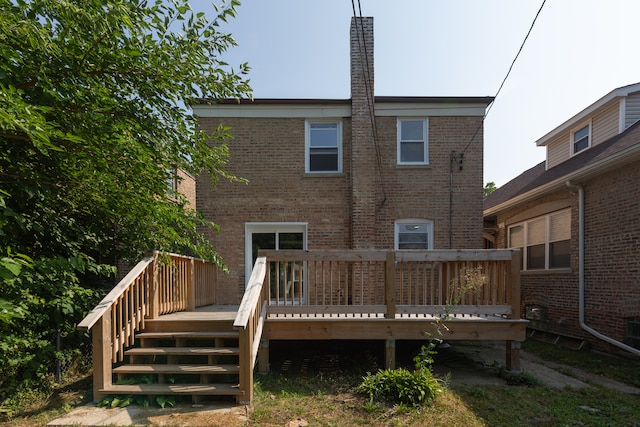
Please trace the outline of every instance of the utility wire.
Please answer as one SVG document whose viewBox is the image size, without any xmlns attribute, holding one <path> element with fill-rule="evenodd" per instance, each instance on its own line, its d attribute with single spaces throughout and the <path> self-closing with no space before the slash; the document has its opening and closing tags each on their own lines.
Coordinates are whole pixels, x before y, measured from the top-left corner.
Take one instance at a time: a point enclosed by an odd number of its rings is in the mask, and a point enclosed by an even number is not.
<svg viewBox="0 0 640 427">
<path fill-rule="evenodd" d="M 366 97 L 370 121 L 372 127 L 373 139 L 378 169 L 378 173 L 380 178 L 383 199 L 381 205 L 385 204 L 386 198 L 386 194 L 385 185 L 382 167 L 382 159 L 377 132 L 377 124 L 376 120 L 373 93 L 373 87 L 371 87 L 371 78 L 369 65 L 370 65 L 367 45 L 363 25 L 359 24 L 358 19 L 355 18 L 356 34 L 359 34 L 358 41 L 360 51 L 364 53 L 365 66 L 363 68 L 363 73 Z M 360 0 L 358 0 L 358 15 L 356 11 L 354 0 L 351 0 L 353 13 L 353 17 L 362 19 L 362 14 Z"/>
<path fill-rule="evenodd" d="M 505 76 L 497 91 L 493 101 L 488 107 L 483 115 L 483 119 L 481 123 L 476 130 L 474 134 L 470 140 L 467 144 L 462 152 L 463 155 L 471 144 L 475 138 L 482 127 L 484 120 L 487 116 L 495 103 L 495 101 L 500 93 L 514 66 L 516 61 L 521 53 L 528 38 L 531 33 L 538 18 L 547 0 L 543 0 L 541 5 L 535 16 L 527 33 Z"/>
</svg>

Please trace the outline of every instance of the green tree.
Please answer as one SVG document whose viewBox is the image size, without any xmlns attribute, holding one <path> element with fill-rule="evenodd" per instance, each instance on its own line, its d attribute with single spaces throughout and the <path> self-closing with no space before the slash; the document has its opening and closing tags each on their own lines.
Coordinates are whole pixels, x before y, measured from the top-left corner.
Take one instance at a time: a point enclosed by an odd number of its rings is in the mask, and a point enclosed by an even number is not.
<svg viewBox="0 0 640 427">
<path fill-rule="evenodd" d="M 485 183 L 485 185 L 483 191 L 484 191 L 484 195 L 485 197 L 492 193 L 497 189 L 496 184 L 492 181 Z"/>
<path fill-rule="evenodd" d="M 224 141 L 230 129 L 221 127 L 208 134 L 197 131 L 188 104 L 198 99 L 240 98 L 250 94 L 245 63 L 234 70 L 219 58 L 235 43 L 231 35 L 219 31 L 219 24 L 236 16 L 237 0 L 212 8 L 213 18 L 192 11 L 187 0 L 158 1 L 132 0 L 0 0 L 0 189 L 4 194 L 0 212 L 0 248 L 10 248 L 13 253 L 27 254 L 33 261 L 31 267 L 1 279 L 0 299 L 22 317 L 20 322 L 4 322 L 0 343 L 0 390 L 11 389 L 19 378 L 31 379 L 41 376 L 55 355 L 52 345 L 56 328 L 65 336 L 74 336 L 74 325 L 96 301 L 96 291 L 113 271 L 110 266 L 115 259 L 137 260 L 146 249 L 179 251 L 219 262 L 213 247 L 199 231 L 215 225 L 190 208 L 183 197 L 168 190 L 167 182 L 176 178 L 176 168 L 198 175 L 236 179 L 224 169 L 229 153 Z"/>
</svg>

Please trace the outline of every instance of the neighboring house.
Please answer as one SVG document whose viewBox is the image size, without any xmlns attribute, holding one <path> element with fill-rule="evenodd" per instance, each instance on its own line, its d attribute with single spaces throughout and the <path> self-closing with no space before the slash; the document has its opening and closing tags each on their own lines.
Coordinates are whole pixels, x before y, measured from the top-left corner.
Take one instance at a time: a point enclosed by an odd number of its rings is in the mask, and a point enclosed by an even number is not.
<svg viewBox="0 0 640 427">
<path fill-rule="evenodd" d="M 203 102 L 192 107 L 202 130 L 214 131 L 220 123 L 231 127 L 229 172 L 248 180 L 248 185 L 220 180 L 214 188 L 208 175 L 197 179 L 197 208 L 221 227 L 219 232 L 208 234 L 230 270 L 217 292 L 221 302 L 238 303 L 259 249 L 465 249 L 481 247 L 483 181 L 483 117 L 492 97 L 374 97 L 373 18 L 353 18 L 351 25 L 351 99 L 287 99 L 221 100 L 214 104 Z"/>
<path fill-rule="evenodd" d="M 568 337 L 594 344 L 596 348 L 607 351 L 622 349 L 640 355 L 640 83 L 616 89 L 565 122 L 537 141 L 537 145 L 547 148 L 547 160 L 526 171 L 485 198 L 484 203 L 485 238 L 487 247 L 520 248 L 522 252 L 521 292 L 523 308 L 533 334 L 554 335 L 558 338 Z"/>
</svg>

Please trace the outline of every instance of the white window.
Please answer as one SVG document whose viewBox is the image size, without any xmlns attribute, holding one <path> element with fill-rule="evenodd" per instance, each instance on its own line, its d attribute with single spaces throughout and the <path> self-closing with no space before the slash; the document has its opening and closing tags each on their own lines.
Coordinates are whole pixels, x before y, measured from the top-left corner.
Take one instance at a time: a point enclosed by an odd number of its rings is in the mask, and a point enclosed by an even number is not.
<svg viewBox="0 0 640 427">
<path fill-rule="evenodd" d="M 310 173 L 338 173 L 342 172 L 342 125 L 340 121 L 306 121 L 305 126 L 305 172 Z"/>
<path fill-rule="evenodd" d="M 433 222 L 428 220 L 418 219 L 403 219 L 395 222 L 395 249 L 422 249 L 424 250 L 433 249 Z"/>
<path fill-rule="evenodd" d="M 428 120 L 425 118 L 404 119 L 397 119 L 397 163 L 401 165 L 423 165 L 429 163 L 428 154 Z"/>
<path fill-rule="evenodd" d="M 590 147 L 591 136 L 590 133 L 590 123 L 588 123 L 580 127 L 575 130 L 571 132 L 572 150 L 572 155 Z"/>
<path fill-rule="evenodd" d="M 564 268 L 570 268 L 570 246 L 571 224 L 571 212 L 569 208 L 561 211 L 528 220 L 510 227 L 508 234 L 510 248 L 521 250 L 522 270 L 544 270 Z"/>
</svg>

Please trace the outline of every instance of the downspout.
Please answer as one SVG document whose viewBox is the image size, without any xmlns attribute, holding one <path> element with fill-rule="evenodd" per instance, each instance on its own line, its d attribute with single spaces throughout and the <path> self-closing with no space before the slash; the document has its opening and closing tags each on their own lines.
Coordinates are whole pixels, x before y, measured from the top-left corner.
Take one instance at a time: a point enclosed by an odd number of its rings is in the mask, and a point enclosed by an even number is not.
<svg viewBox="0 0 640 427">
<path fill-rule="evenodd" d="M 640 356 L 640 350 L 632 347 L 603 334 L 586 325 L 585 318 L 585 282 L 584 263 L 585 259 L 584 250 L 585 247 L 584 242 L 584 189 L 582 186 L 573 184 L 570 180 L 566 182 L 567 187 L 578 191 L 578 252 L 579 274 L 579 324 L 581 328 L 596 337 L 608 343 L 627 351 Z"/>
</svg>

